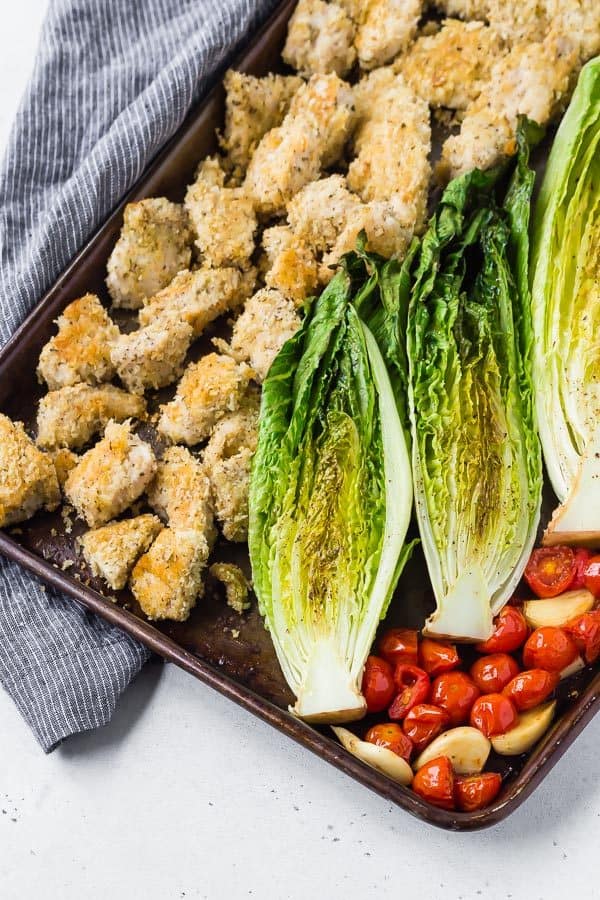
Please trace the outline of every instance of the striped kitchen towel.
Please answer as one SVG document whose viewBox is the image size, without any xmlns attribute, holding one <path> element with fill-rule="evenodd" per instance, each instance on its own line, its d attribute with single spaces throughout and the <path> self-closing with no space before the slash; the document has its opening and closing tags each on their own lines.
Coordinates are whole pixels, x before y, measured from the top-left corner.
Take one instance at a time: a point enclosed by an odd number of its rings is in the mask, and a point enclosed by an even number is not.
<svg viewBox="0 0 600 900">
<path fill-rule="evenodd" d="M 239 45 L 277 4 L 272 0 L 51 0 L 42 33 L 33 76 L 19 111 L 0 171 L 0 340 L 2 345 L 172 134 Z M 0 557 L 0 679 L 46 751 L 52 750 L 66 736 L 107 723 L 119 697 L 148 657 L 148 651 L 129 637 L 38 582 L 15 565 Z"/>
</svg>

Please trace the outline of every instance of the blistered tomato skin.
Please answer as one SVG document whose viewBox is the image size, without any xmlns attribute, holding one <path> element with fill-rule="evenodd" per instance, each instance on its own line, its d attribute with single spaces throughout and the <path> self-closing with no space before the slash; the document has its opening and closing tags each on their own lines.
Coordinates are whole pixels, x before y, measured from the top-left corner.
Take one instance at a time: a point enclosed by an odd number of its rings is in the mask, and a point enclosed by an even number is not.
<svg viewBox="0 0 600 900">
<path fill-rule="evenodd" d="M 384 723 L 373 726 L 366 733 L 364 740 L 368 742 L 390 750 L 409 762 L 413 751 L 413 743 L 398 724 L 394 723 Z"/>
<path fill-rule="evenodd" d="M 398 693 L 388 710 L 389 717 L 393 720 L 402 720 L 414 706 L 427 700 L 429 695 L 431 684 L 429 677 L 426 672 L 417 666 L 401 664 L 396 666 L 394 673 L 394 679 Z"/>
<path fill-rule="evenodd" d="M 458 667 L 461 661 L 455 645 L 448 642 L 442 642 L 424 638 L 421 642 L 419 648 L 419 664 L 432 678 L 444 672 L 452 670 Z"/>
<path fill-rule="evenodd" d="M 430 761 L 420 768 L 415 775 L 412 784 L 413 791 L 435 806 L 450 810 L 454 809 L 454 774 L 448 757 L 440 756 Z"/>
<path fill-rule="evenodd" d="M 483 694 L 498 693 L 519 673 L 519 665 L 513 657 L 505 653 L 496 653 L 481 657 L 471 666 L 470 673 L 472 679 Z"/>
<path fill-rule="evenodd" d="M 502 693 L 512 701 L 517 710 L 521 712 L 534 708 L 546 700 L 559 684 L 560 676 L 558 672 L 551 672 L 541 669 L 531 669 L 519 673 L 507 684 Z"/>
<path fill-rule="evenodd" d="M 489 639 L 476 645 L 476 650 L 481 653 L 489 654 L 501 652 L 510 653 L 520 648 L 528 637 L 529 629 L 523 613 L 517 607 L 508 605 L 502 609 L 494 621 L 494 631 Z"/>
<path fill-rule="evenodd" d="M 366 702 L 368 712 L 373 713 L 381 712 L 389 706 L 396 692 L 392 666 L 385 660 L 375 656 L 369 656 L 366 662 L 362 682 L 362 692 Z"/>
<path fill-rule="evenodd" d="M 470 714 L 470 724 L 481 731 L 488 738 L 505 733 L 517 724 L 518 716 L 515 706 L 510 699 L 502 694 L 485 694 L 475 701 Z"/>
<path fill-rule="evenodd" d="M 584 586 L 593 594 L 596 599 L 600 598 L 600 554 L 592 557 L 587 561 L 584 574 Z"/>
<path fill-rule="evenodd" d="M 593 610 L 582 614 L 569 622 L 565 628 L 567 632 L 573 640 L 584 659 L 587 664 L 591 664 L 597 661 L 600 656 L 600 610 Z"/>
<path fill-rule="evenodd" d="M 568 590 L 572 585 L 576 575 L 575 553 L 571 547 L 555 546 L 557 547 L 542 547 L 534 550 L 525 569 L 524 576 L 532 591 L 540 598 L 550 598 L 555 597 Z"/>
<path fill-rule="evenodd" d="M 452 671 L 437 676 L 432 685 L 431 694 L 431 703 L 442 708 L 449 715 L 451 727 L 465 724 L 468 720 L 471 709 L 475 701 L 480 695 L 479 689 L 467 673 L 457 671 Z"/>
<path fill-rule="evenodd" d="M 528 669 L 543 669 L 553 672 L 559 672 L 571 664 L 578 655 L 578 649 L 571 636 L 562 628 L 551 626 L 543 626 L 532 632 L 523 649 L 523 659 L 524 667 Z"/>
<path fill-rule="evenodd" d="M 403 729 L 405 733 L 411 740 L 417 753 L 422 750 L 450 724 L 450 717 L 442 708 L 427 704 L 416 704 L 407 714 L 403 722 Z"/>
<path fill-rule="evenodd" d="M 379 642 L 378 647 L 380 655 L 393 666 L 401 664 L 417 665 L 418 657 L 418 634 L 416 630 L 400 628 L 394 628 L 386 631 L 382 636 Z"/>
<path fill-rule="evenodd" d="M 499 774 L 490 772 L 471 776 L 456 776 L 455 781 L 455 799 L 457 808 L 462 811 L 469 812 L 477 811 L 490 805 L 499 793 L 503 781 Z"/>
<path fill-rule="evenodd" d="M 589 561 L 593 554 L 586 548 L 579 548 L 575 550 L 575 574 L 571 589 L 580 589 L 585 587 L 585 572 Z"/>
</svg>

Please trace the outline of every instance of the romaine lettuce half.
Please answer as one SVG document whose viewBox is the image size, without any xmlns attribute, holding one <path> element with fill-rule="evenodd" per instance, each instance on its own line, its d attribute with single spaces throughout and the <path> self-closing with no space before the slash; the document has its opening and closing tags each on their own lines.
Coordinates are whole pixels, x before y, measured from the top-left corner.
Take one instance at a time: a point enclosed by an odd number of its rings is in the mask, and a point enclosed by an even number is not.
<svg viewBox="0 0 600 900">
<path fill-rule="evenodd" d="M 404 544 L 412 507 L 411 468 L 396 393 L 374 336 L 352 305 L 353 280 L 347 269 L 341 269 L 313 305 L 297 334 L 286 343 L 272 365 L 263 387 L 258 446 L 253 462 L 250 492 L 249 546 L 256 595 L 286 680 L 297 698 L 293 712 L 308 720 L 334 723 L 359 718 L 366 712 L 360 689 L 362 672 L 379 620 L 383 618 L 410 548 Z M 378 274 L 363 282 L 361 306 L 374 328 L 380 332 L 397 328 L 397 315 L 389 325 L 386 312 L 377 313 Z M 389 355 L 402 367 L 392 345 L 387 344 Z"/>
<path fill-rule="evenodd" d="M 540 447 L 535 426 L 530 354 L 532 334 L 528 271 L 528 222 L 534 175 L 528 166 L 528 146 L 525 132 L 533 133 L 536 127 L 522 123 L 519 133 L 519 153 L 503 204 L 496 201 L 507 176 L 505 170 L 474 171 L 450 182 L 412 260 L 407 263 L 409 301 L 407 323 L 412 459 L 416 508 L 423 547 L 438 607 L 427 623 L 425 633 L 459 639 L 482 640 L 491 634 L 493 615 L 506 603 L 521 577 L 534 542 L 539 517 L 542 480 Z"/>
<path fill-rule="evenodd" d="M 546 543 L 590 542 L 596 544 L 600 535 L 600 57 L 583 67 L 570 105 L 562 121 L 553 144 L 536 208 L 533 237 L 533 297 L 535 348 L 534 358 L 537 411 L 546 466 L 554 489 L 561 503 L 545 536 Z"/>
</svg>

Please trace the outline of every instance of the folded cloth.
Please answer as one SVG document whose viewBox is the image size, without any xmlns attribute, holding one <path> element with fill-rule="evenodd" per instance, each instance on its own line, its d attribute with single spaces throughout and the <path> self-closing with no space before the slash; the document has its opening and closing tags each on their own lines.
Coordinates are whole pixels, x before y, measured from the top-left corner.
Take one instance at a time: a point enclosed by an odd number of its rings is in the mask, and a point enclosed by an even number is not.
<svg viewBox="0 0 600 900">
<path fill-rule="evenodd" d="M 272 0 L 51 0 L 31 81 L 21 105 L 0 170 L 0 345 L 7 339 L 172 134 L 239 45 L 278 3 Z M 72 601 L 40 583 L 13 564 L 0 558 L 0 679 L 47 753 L 66 736 L 104 724 L 110 719 L 120 695 L 148 658 L 148 651 L 125 634 L 85 611 Z"/>
</svg>

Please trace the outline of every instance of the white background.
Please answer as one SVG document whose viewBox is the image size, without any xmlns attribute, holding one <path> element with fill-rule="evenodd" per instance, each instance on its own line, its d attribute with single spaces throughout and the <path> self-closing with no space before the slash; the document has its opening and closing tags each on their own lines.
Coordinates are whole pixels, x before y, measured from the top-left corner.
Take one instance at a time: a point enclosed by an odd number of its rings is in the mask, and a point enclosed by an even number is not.
<svg viewBox="0 0 600 900">
<path fill-rule="evenodd" d="M 382 800 L 171 665 L 149 664 L 122 701 L 113 722 L 103 730 L 73 738 L 51 755 L 45 757 L 6 695 L 0 690 L 0 900 L 139 900 L 170 900 L 176 898 L 306 900 L 311 897 L 390 898 L 397 900 L 554 900 L 599 898 L 598 839 L 600 835 L 600 718 L 591 724 L 530 800 L 501 826 L 481 833 L 454 835 L 427 827 Z M 0 147 L 4 144 L 33 61 L 46 0 L 4 1 L 0 31 Z"/>
</svg>

